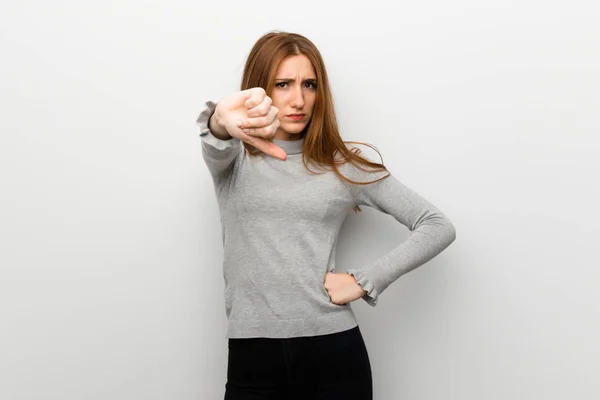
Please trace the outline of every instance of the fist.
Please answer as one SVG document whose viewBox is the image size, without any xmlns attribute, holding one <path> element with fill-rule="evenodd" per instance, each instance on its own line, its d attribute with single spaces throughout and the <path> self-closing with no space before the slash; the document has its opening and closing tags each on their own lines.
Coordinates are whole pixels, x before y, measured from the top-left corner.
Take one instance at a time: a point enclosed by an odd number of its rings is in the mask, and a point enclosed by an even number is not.
<svg viewBox="0 0 600 400">
<path fill-rule="evenodd" d="M 324 286 L 333 303 L 340 305 L 342 305 L 363 297 L 367 292 L 357 283 L 355 278 L 351 275 L 346 273 L 336 273 L 328 272 L 325 277 Z"/>
<path fill-rule="evenodd" d="M 212 117 L 210 129 L 221 133 L 225 131 L 231 136 L 239 139 L 272 156 L 285 160 L 286 156 L 285 151 L 270 141 L 275 134 L 280 124 L 278 117 L 279 109 L 273 106 L 271 99 L 261 87 L 257 87 L 237 92 L 219 101 Z"/>
</svg>

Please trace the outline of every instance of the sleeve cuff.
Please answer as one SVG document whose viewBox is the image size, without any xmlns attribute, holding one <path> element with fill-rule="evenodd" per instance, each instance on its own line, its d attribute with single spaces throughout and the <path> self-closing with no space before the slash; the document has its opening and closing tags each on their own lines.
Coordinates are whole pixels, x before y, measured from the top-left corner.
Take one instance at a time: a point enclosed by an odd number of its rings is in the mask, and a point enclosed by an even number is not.
<svg viewBox="0 0 600 400">
<path fill-rule="evenodd" d="M 365 273 L 361 270 L 355 269 L 351 269 L 346 272 L 354 277 L 359 285 L 367 292 L 362 298 L 366 302 L 371 306 L 374 307 L 377 305 L 379 295 L 377 290 L 372 282 L 366 278 Z"/>
<path fill-rule="evenodd" d="M 213 135 L 208 126 L 210 118 L 214 113 L 216 108 L 216 103 L 212 101 L 207 101 L 205 104 L 205 108 L 201 111 L 196 121 L 196 122 L 200 129 L 199 135 L 204 143 L 208 144 L 218 150 L 224 150 L 228 148 L 235 147 L 239 145 L 240 140 L 232 137 L 231 139 L 225 140 L 220 139 Z"/>
</svg>

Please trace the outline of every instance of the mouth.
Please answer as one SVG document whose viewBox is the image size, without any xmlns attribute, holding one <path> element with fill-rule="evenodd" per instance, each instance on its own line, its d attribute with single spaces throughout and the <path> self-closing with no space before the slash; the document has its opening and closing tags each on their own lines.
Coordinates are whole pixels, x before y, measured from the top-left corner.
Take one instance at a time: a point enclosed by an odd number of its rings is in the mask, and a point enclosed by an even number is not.
<svg viewBox="0 0 600 400">
<path fill-rule="evenodd" d="M 298 120 L 302 119 L 307 115 L 305 114 L 290 114 L 285 117 L 287 117 L 293 120 Z"/>
</svg>

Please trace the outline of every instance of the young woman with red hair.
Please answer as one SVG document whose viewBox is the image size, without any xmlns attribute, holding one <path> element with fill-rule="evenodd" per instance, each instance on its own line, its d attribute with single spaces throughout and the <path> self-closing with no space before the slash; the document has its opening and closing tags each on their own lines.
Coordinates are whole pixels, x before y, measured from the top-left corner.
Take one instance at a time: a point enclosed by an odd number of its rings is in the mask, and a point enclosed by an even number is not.
<svg viewBox="0 0 600 400">
<path fill-rule="evenodd" d="M 202 154 L 213 180 L 221 217 L 224 254 L 225 303 L 228 320 L 228 360 L 225 400 L 268 399 L 372 400 L 372 378 L 368 353 L 350 303 L 361 298 L 374 307 L 382 292 L 399 277 L 430 260 L 456 240 L 455 228 L 448 218 L 432 204 L 397 180 L 383 165 L 361 156 L 358 149 L 342 139 L 338 128 L 327 73 L 320 52 L 310 40 L 299 34 L 284 32 L 268 32 L 256 42 L 246 60 L 240 90 L 217 102 L 207 101 L 197 120 L 201 130 Z M 411 231 L 409 237 L 390 252 L 360 268 L 348 269 L 335 265 L 335 248 L 338 232 L 349 210 L 360 211 L 361 204 L 391 215 Z"/>
</svg>

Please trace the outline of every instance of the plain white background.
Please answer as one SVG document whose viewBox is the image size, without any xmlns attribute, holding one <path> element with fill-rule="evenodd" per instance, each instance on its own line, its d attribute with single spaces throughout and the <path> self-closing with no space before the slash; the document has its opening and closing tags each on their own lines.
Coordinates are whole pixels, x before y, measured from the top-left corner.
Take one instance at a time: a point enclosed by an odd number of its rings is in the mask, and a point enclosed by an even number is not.
<svg viewBox="0 0 600 400">
<path fill-rule="evenodd" d="M 371 356 L 376 400 L 589 399 L 600 397 L 599 225 L 598 152 L 600 97 L 600 11 L 593 1 L 454 1 L 338 3 L 327 2 L 221 2 L 124 0 L 96 2 L 38 1 L 3 2 L 0 11 L 0 178 L 0 398 L 8 400 L 182 400 L 223 398 L 226 368 L 226 352 L 221 240 L 218 210 L 209 174 L 201 158 L 196 118 L 206 100 L 216 100 L 237 90 L 247 52 L 258 37 L 270 30 L 281 29 L 305 34 L 321 49 L 330 77 L 343 138 L 375 144 L 392 173 L 447 214 L 457 227 L 457 239 L 443 254 L 389 286 L 374 309 L 362 301 L 353 303 Z M 337 265 L 360 265 L 393 248 L 410 233 L 389 216 L 365 207 L 363 213 L 348 215 L 340 236 Z"/>
</svg>

